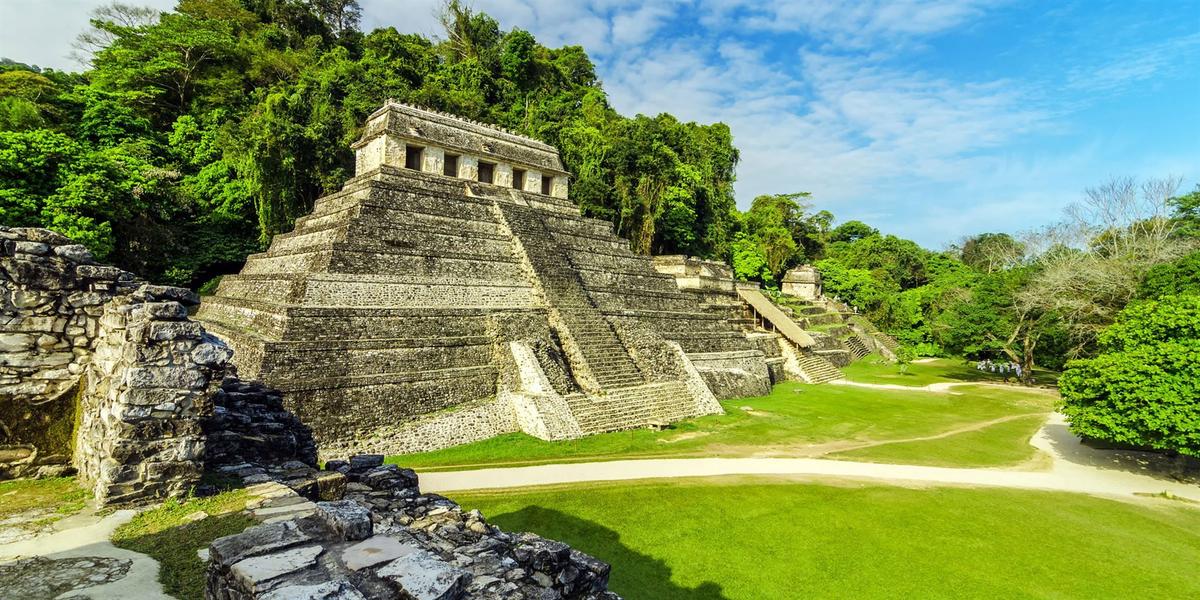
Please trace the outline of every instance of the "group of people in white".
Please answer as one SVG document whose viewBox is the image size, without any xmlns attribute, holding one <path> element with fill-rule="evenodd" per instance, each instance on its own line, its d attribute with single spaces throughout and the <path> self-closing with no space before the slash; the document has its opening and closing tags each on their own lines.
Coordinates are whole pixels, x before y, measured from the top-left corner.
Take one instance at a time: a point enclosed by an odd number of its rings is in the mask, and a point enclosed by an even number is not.
<svg viewBox="0 0 1200 600">
<path fill-rule="evenodd" d="M 1023 374 L 1021 365 L 1011 361 L 995 361 L 988 359 L 977 361 L 976 366 L 977 370 L 998 374 L 1003 377 L 1004 382 L 1008 382 L 1010 376 L 1020 380 Z"/>
</svg>

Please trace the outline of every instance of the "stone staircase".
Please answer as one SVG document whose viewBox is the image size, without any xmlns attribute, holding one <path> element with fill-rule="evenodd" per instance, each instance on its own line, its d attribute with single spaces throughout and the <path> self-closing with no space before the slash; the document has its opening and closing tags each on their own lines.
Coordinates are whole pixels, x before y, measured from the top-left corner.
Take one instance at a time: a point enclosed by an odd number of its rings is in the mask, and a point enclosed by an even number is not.
<svg viewBox="0 0 1200 600">
<path fill-rule="evenodd" d="M 843 341 L 848 348 L 853 360 L 858 360 L 870 354 L 871 351 L 859 336 L 858 332 L 851 332 Z"/>
<path fill-rule="evenodd" d="M 785 296 L 787 309 L 791 310 L 806 329 L 820 342 L 814 351 L 836 365 L 844 365 L 864 357 L 877 350 L 889 359 L 894 358 L 894 351 L 898 344 L 893 338 L 881 332 L 863 316 L 846 312 L 850 309 L 827 299 L 814 301 Z"/>
<path fill-rule="evenodd" d="M 544 292 L 546 302 L 558 317 L 556 325 L 561 340 L 568 344 L 573 344 L 584 365 L 571 364 L 574 369 L 588 373 L 600 387 L 596 391 L 641 385 L 645 380 L 611 325 L 599 311 L 585 290 L 575 268 L 561 247 L 555 242 L 542 219 L 531 209 L 513 204 L 497 203 L 496 207 L 512 232 L 520 241 L 520 246 Z"/>
<path fill-rule="evenodd" d="M 575 394 L 566 396 L 567 402 L 581 429 L 585 432 L 610 431 L 635 428 L 655 424 L 664 424 L 687 418 L 695 414 L 693 405 L 683 400 L 691 397 L 685 384 L 679 382 L 649 383 L 640 387 L 615 390 L 601 396 L 590 396 Z"/>
<path fill-rule="evenodd" d="M 805 379 L 808 383 L 815 384 L 820 384 L 839 379 L 842 377 L 842 372 L 833 364 L 818 354 L 806 352 L 800 352 L 797 356 L 797 361 Z"/>
</svg>

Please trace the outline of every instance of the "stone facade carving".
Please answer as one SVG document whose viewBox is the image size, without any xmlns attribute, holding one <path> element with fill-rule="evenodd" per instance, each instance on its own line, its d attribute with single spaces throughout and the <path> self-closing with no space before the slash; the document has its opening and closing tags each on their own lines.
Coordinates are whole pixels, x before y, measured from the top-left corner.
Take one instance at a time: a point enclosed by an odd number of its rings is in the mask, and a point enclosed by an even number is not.
<svg viewBox="0 0 1200 600">
<path fill-rule="evenodd" d="M 360 174 L 376 169 L 381 165 L 406 166 L 409 152 L 419 153 L 419 171 L 451 176 L 472 181 L 480 181 L 480 161 L 492 165 L 492 179 L 489 183 L 535 193 L 546 191 L 553 197 L 568 198 L 569 179 L 556 149 L 541 142 L 503 130 L 448 114 L 390 101 L 369 117 L 362 138 L 352 146 L 356 153 L 356 172 Z M 447 156 L 455 156 L 458 164 L 457 174 L 443 172 Z M 519 185 L 515 185 L 514 170 L 521 170 L 525 174 Z"/>
<path fill-rule="evenodd" d="M 203 302 L 197 317 L 236 349 L 235 360 L 243 376 L 258 378 L 283 391 L 285 400 L 313 430 L 327 456 L 364 444 L 379 453 L 431 449 L 519 430 L 551 439 L 648 425 L 722 410 L 715 398 L 769 389 L 769 368 L 758 345 L 729 322 L 723 308 L 707 306 L 701 297 L 678 289 L 672 276 L 656 272 L 648 258 L 635 255 L 606 221 L 585 218 L 566 198 L 567 180 L 556 150 L 542 143 L 447 115 L 390 103 L 371 116 L 356 149 L 358 172 L 340 191 L 320 199 L 311 214 L 297 221 L 295 231 L 275 237 L 268 252 L 251 256 L 240 274 L 224 278 L 215 295 Z M 431 172 L 426 162 L 406 169 L 403 148 L 441 148 L 443 157 L 457 155 L 458 176 Z M 480 181 L 487 165 L 492 183 Z M 514 189 L 513 174 L 522 179 L 521 189 Z"/>
<path fill-rule="evenodd" d="M 822 296 L 821 275 L 813 265 L 802 265 L 787 271 L 782 281 L 782 293 L 806 300 L 816 300 Z"/>
</svg>

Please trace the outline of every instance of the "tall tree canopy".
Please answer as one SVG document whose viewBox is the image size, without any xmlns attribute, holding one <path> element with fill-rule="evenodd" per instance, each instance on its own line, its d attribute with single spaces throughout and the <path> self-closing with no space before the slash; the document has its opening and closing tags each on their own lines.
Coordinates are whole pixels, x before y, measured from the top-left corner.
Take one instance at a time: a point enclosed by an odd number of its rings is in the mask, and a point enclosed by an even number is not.
<svg viewBox="0 0 1200 600">
<path fill-rule="evenodd" d="M 386 28 L 363 34 L 358 28 L 361 11 L 355 0 L 181 0 L 174 11 L 162 13 L 118 3 L 100 9 L 77 45 L 91 67 L 81 74 L 57 73 L 10 62 L 0 63 L 0 216 L 6 224 L 47 226 L 87 244 L 100 257 L 159 281 L 196 286 L 215 274 L 235 270 L 244 258 L 309 210 L 317 197 L 336 190 L 353 172 L 350 147 L 366 117 L 389 97 L 499 125 L 557 146 L 575 179 L 571 196 L 588 215 L 609 219 L 640 253 L 675 252 L 708 257 L 727 257 L 738 223 L 732 187 L 738 157 L 728 126 L 684 123 L 669 115 L 624 117 L 611 108 L 586 52 L 578 46 L 547 48 L 525 30 L 505 30 L 495 19 L 454 0 L 442 7 L 443 39 L 431 39 Z"/>
</svg>

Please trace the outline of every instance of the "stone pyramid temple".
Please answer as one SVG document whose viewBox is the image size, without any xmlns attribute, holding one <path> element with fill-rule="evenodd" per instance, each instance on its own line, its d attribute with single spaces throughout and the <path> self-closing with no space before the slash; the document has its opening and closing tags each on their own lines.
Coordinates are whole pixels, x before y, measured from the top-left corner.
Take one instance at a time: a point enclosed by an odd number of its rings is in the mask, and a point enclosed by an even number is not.
<svg viewBox="0 0 1200 600">
<path fill-rule="evenodd" d="M 740 308 L 679 287 L 674 275 L 656 270 L 651 258 L 634 254 L 607 221 L 585 218 L 567 197 L 569 178 L 554 147 L 509 132 L 446 114 L 390 102 L 370 116 L 356 151 L 356 175 L 338 192 L 322 197 L 292 232 L 276 236 L 267 252 L 250 256 L 240 274 L 223 278 L 214 296 L 204 299 L 197 317 L 233 347 L 241 377 L 260 379 L 283 391 L 286 402 L 314 432 L 325 455 L 364 450 L 393 453 L 432 449 L 520 431 L 545 439 L 567 439 L 591 433 L 655 425 L 722 410 L 716 398 L 766 394 L 774 376 L 760 344 L 734 323 Z"/>
</svg>

